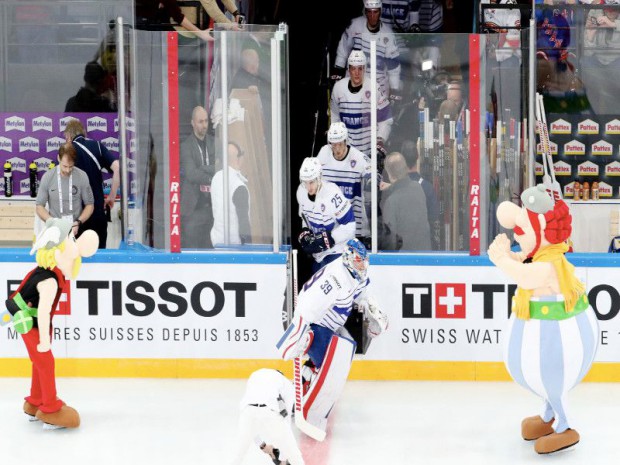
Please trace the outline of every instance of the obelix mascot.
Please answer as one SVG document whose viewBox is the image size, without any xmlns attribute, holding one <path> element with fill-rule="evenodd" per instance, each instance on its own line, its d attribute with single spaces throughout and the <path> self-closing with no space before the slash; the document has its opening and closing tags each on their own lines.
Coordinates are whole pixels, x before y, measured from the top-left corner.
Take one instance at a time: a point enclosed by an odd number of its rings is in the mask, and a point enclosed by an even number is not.
<svg viewBox="0 0 620 465">
<path fill-rule="evenodd" d="M 30 253 L 36 252 L 37 267 L 28 273 L 18 288 L 6 301 L 7 311 L 0 315 L 0 322 L 12 324 L 15 330 L 20 333 L 26 346 L 32 365 L 32 374 L 30 395 L 26 397 L 23 409 L 31 421 L 41 420 L 45 429 L 74 428 L 79 427 L 80 419 L 78 412 L 64 403 L 57 395 L 55 379 L 55 360 L 51 350 L 52 321 L 66 279 L 75 279 L 81 266 L 81 258 L 92 256 L 97 250 L 99 241 L 96 232 L 87 229 L 77 240 L 73 235 L 71 223 L 62 219 L 50 218 L 36 240 Z"/>
<path fill-rule="evenodd" d="M 573 266 L 564 258 L 569 246 L 565 242 L 571 234 L 571 217 L 568 207 L 562 200 L 554 201 L 541 184 L 527 189 L 521 194 L 522 208 L 510 202 L 502 202 L 497 208 L 497 217 L 501 226 L 514 231 L 514 237 L 522 252 L 511 252 L 507 234 L 499 234 L 489 247 L 488 254 L 491 261 L 518 284 L 512 305 L 512 310 L 505 342 L 504 361 L 511 376 L 519 384 L 543 398 L 544 404 L 541 414 L 523 419 L 521 427 L 523 440 L 535 440 L 534 449 L 540 454 L 548 454 L 565 449 L 578 443 L 580 439 L 578 432 L 572 428 L 567 415 L 567 393 L 584 378 L 591 366 L 598 346 L 599 330 L 597 318 L 589 305 L 584 284 L 576 278 Z"/>
</svg>

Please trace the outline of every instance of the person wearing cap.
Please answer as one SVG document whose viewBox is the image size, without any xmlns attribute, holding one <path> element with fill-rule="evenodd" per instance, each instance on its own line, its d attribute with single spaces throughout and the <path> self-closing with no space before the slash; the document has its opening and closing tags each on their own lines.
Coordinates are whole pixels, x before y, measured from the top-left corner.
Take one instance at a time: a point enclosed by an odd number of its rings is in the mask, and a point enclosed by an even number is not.
<svg viewBox="0 0 620 465">
<path fill-rule="evenodd" d="M 23 409 L 31 421 L 43 421 L 44 429 L 73 428 L 80 426 L 80 419 L 78 412 L 73 408 L 66 405 L 57 395 L 55 379 L 55 362 L 51 347 L 52 321 L 66 280 L 76 278 L 81 264 L 81 258 L 91 256 L 96 252 L 98 243 L 97 234 L 91 230 L 87 231 L 76 240 L 72 232 L 72 223 L 64 219 L 50 218 L 45 222 L 45 227 L 36 239 L 31 251 L 31 255 L 36 252 L 37 267 L 28 273 L 17 289 L 7 298 L 6 305 L 14 330 L 20 334 L 26 346 L 32 365 L 32 375 L 30 393 L 25 399 Z"/>
<path fill-rule="evenodd" d="M 582 380 L 592 365 L 599 342 L 598 319 L 589 303 L 585 285 L 575 276 L 575 267 L 566 260 L 565 253 L 570 249 L 566 242 L 571 232 L 571 216 L 567 205 L 561 200 L 554 201 L 542 184 L 526 189 L 521 195 L 522 208 L 507 200 L 498 206 L 497 217 L 501 226 L 514 232 L 514 239 L 522 249 L 518 252 L 511 251 L 511 242 L 505 233 L 499 234 L 489 246 L 488 255 L 491 262 L 512 279 L 516 281 L 518 286 L 512 303 L 512 312 L 505 338 L 504 360 L 508 371 L 514 380 L 543 399 L 544 405 L 539 415 L 527 417 L 522 421 L 521 432 L 523 439 L 535 441 L 534 450 L 540 454 L 552 453 L 575 445 L 581 439 L 567 415 L 567 392 Z"/>
<path fill-rule="evenodd" d="M 108 112 L 115 112 L 116 108 L 109 100 L 100 94 L 101 88 L 107 73 L 103 67 L 97 62 L 90 62 L 86 64 L 83 78 L 84 84 L 78 91 L 76 95 L 69 98 L 66 103 L 65 112 L 69 112 L 73 113 L 78 112 L 103 113 Z"/>
</svg>

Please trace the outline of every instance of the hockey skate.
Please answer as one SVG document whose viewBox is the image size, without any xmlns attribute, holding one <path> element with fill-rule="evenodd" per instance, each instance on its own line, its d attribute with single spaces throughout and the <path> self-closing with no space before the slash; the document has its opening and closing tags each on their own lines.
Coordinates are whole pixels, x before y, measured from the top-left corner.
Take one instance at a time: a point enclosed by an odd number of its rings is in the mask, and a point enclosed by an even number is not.
<svg viewBox="0 0 620 465">
<path fill-rule="evenodd" d="M 36 413 L 36 418 L 44 423 L 43 429 L 47 430 L 51 430 L 63 428 L 77 428 L 80 424 L 80 417 L 78 412 L 73 408 L 66 405 L 63 405 L 59 411 L 52 413 L 45 413 L 39 410 Z"/>
<path fill-rule="evenodd" d="M 28 419 L 28 421 L 33 422 L 38 421 L 37 417 L 36 419 L 36 414 L 38 410 L 37 406 L 36 406 L 32 404 L 27 401 L 25 401 L 23 406 L 23 410 L 26 415 L 27 415 Z"/>
</svg>

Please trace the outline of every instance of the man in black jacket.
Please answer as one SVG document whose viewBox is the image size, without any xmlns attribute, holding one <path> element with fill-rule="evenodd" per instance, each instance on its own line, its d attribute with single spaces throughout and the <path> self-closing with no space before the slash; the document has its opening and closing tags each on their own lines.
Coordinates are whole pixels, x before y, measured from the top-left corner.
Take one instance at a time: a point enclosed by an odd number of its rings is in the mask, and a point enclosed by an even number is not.
<svg viewBox="0 0 620 465">
<path fill-rule="evenodd" d="M 208 124 L 208 116 L 206 110 L 201 106 L 196 106 L 192 112 L 191 124 L 193 131 L 181 145 L 181 162 L 180 167 L 181 189 L 181 240 L 182 248 L 211 248 L 210 232 L 213 225 L 213 218 L 211 202 L 211 181 L 215 171 L 215 154 L 211 142 L 207 136 Z"/>
</svg>

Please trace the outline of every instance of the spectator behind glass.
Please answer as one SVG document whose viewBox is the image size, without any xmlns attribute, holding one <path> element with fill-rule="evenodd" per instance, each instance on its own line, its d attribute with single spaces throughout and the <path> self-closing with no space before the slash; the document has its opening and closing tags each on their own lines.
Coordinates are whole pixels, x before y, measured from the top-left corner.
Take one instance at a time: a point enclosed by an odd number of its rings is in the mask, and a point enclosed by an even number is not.
<svg viewBox="0 0 620 465">
<path fill-rule="evenodd" d="M 170 21 L 171 19 L 178 25 L 187 31 L 193 32 L 200 38 L 205 41 L 209 41 L 213 40 L 210 34 L 210 30 L 201 30 L 188 20 L 183 13 L 175 0 L 135 0 L 135 28 L 144 30 L 159 31 L 165 30 L 170 31 L 175 29 Z"/>
<path fill-rule="evenodd" d="M 200 0 L 200 3 L 214 23 L 231 23 L 230 19 L 226 15 L 222 10 L 219 3 L 215 0 Z M 234 23 L 240 23 L 242 18 L 238 9 L 233 0 L 222 0 L 221 2 L 226 9 L 234 18 Z"/>
<path fill-rule="evenodd" d="M 412 250 L 416 251 L 431 250 L 431 237 L 424 191 L 419 183 L 412 181 L 408 175 L 408 169 L 404 157 L 399 152 L 392 152 L 386 157 L 385 168 L 391 184 L 383 191 L 381 208 L 382 212 L 382 222 L 383 226 L 380 238 L 381 250 Z"/>
<path fill-rule="evenodd" d="M 115 112 L 116 108 L 109 99 L 101 95 L 102 87 L 107 73 L 99 63 L 95 62 L 89 62 L 85 67 L 83 79 L 84 81 L 84 86 L 80 88 L 76 95 L 68 99 L 65 108 L 65 112 L 89 112 L 94 113 Z"/>
<path fill-rule="evenodd" d="M 94 230 L 99 236 L 99 249 L 106 249 L 108 220 L 105 212 L 113 208 L 120 183 L 120 174 L 119 163 L 103 144 L 98 141 L 87 138 L 85 129 L 78 120 L 72 119 L 65 128 L 64 135 L 67 143 L 72 145 L 76 152 L 75 167 L 84 171 L 87 175 L 94 199 L 94 207 L 92 215 L 80 227 L 80 233 L 88 229 Z M 104 201 L 102 169 L 113 174 L 110 192 Z"/>
<path fill-rule="evenodd" d="M 224 198 L 223 170 L 219 170 L 213 178 L 211 189 L 214 224 L 211 230 L 211 241 L 214 246 L 226 244 L 224 221 L 224 202 L 228 201 L 229 217 L 229 223 L 228 227 L 230 244 L 243 244 L 251 242 L 250 209 L 249 191 L 247 185 L 248 181 L 241 172 L 244 160 L 244 153 L 236 143 L 229 141 L 228 146 L 228 199 Z"/>
<path fill-rule="evenodd" d="M 248 89 L 252 92 L 258 93 L 261 103 L 261 107 L 264 121 L 263 127 L 266 131 L 266 135 L 270 135 L 269 128 L 271 124 L 271 85 L 260 73 L 260 62 L 258 52 L 253 48 L 244 48 L 241 53 L 241 66 L 234 75 L 231 84 L 231 89 Z"/>
<path fill-rule="evenodd" d="M 590 10 L 585 24 L 585 39 L 584 43 L 585 47 L 584 53 L 585 57 L 582 60 L 582 65 L 587 66 L 598 66 L 602 65 L 616 68 L 620 67 L 620 4 L 617 4 L 612 7 L 603 8 L 602 10 L 594 9 Z"/>
<path fill-rule="evenodd" d="M 408 168 L 408 173 L 411 180 L 420 184 L 424 192 L 429 224 L 432 230 L 433 226 L 439 223 L 439 202 L 433 187 L 432 183 L 423 178 L 419 172 L 419 154 L 416 143 L 411 140 L 405 140 L 402 145 L 401 152 L 404 158 Z M 433 250 L 439 250 L 439 243 L 437 243 L 435 235 L 431 235 L 431 245 Z"/>
<path fill-rule="evenodd" d="M 201 106 L 196 106 L 193 110 L 191 119 L 192 133 L 181 144 L 181 165 L 180 169 L 181 187 L 181 241 L 183 248 L 211 248 L 210 232 L 213 226 L 213 220 L 211 190 L 211 182 L 215 172 L 215 154 L 212 141 L 208 134 L 209 121 L 206 110 Z"/>
<path fill-rule="evenodd" d="M 80 226 L 92 215 L 94 200 L 92 190 L 86 173 L 80 169 L 74 166 L 77 156 L 75 148 L 70 144 L 64 144 L 59 149 L 58 158 L 59 164 L 45 173 L 40 182 L 38 194 L 36 200 L 36 213 L 43 222 L 52 217 L 65 219 L 73 224 L 72 231 L 77 238 Z"/>
</svg>

